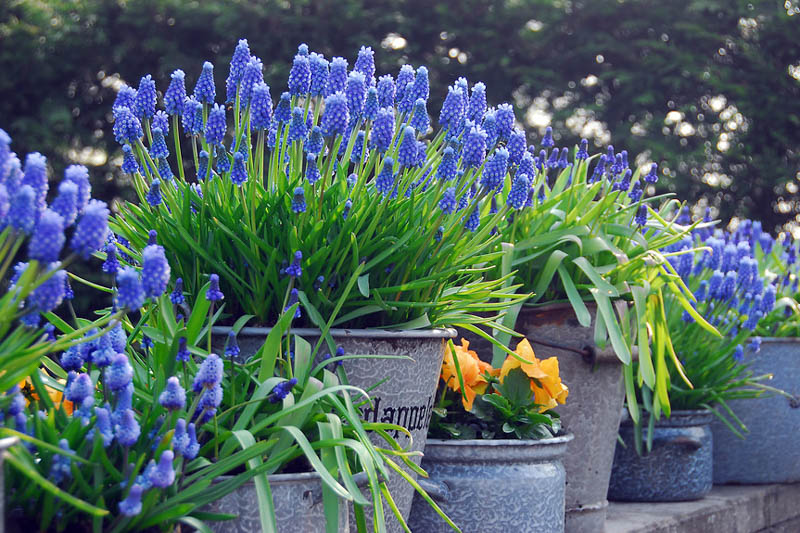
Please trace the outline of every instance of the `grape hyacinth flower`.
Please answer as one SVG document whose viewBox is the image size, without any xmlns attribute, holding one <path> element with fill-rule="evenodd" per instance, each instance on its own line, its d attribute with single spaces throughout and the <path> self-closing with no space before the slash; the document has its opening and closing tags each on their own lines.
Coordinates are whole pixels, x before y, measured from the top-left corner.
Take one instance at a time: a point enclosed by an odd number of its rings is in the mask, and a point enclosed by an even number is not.
<svg viewBox="0 0 800 533">
<path fill-rule="evenodd" d="M 208 301 L 213 302 L 219 301 L 223 299 L 224 295 L 221 291 L 219 287 L 219 276 L 216 274 L 211 274 L 209 278 L 210 282 L 209 288 L 206 292 L 205 296 Z"/>
<path fill-rule="evenodd" d="M 290 393 L 292 389 L 297 383 L 297 378 L 291 378 L 290 380 L 284 381 L 275 385 L 269 396 L 269 401 L 272 403 L 277 403 L 282 401 Z"/>
<path fill-rule="evenodd" d="M 183 456 L 187 461 L 194 459 L 197 455 L 199 451 L 200 446 L 197 440 L 196 435 L 195 423 L 189 423 L 187 427 L 187 431 L 189 442 L 184 451 Z"/>
<path fill-rule="evenodd" d="M 509 103 L 504 103 L 497 106 L 496 117 L 496 123 L 497 133 L 500 139 L 507 140 L 511 135 L 515 119 L 513 107 Z"/>
<path fill-rule="evenodd" d="M 166 290 L 170 277 L 170 266 L 166 259 L 164 247 L 154 244 L 146 246 L 142 252 L 142 283 L 146 296 L 154 299 L 160 297 Z"/>
<path fill-rule="evenodd" d="M 457 163 L 455 155 L 455 151 L 452 146 L 447 146 L 444 151 L 437 171 L 437 176 L 439 179 L 447 181 L 455 178 L 457 170 Z"/>
<path fill-rule="evenodd" d="M 192 135 L 198 135 L 202 134 L 204 129 L 203 122 L 202 111 L 203 105 L 193 96 L 187 98 L 184 102 L 182 121 L 182 126 L 186 132 Z"/>
<path fill-rule="evenodd" d="M 196 83 L 193 94 L 193 95 L 197 102 L 208 104 L 213 104 L 216 96 L 216 92 L 213 74 L 213 64 L 207 61 L 203 64 L 201 73 Z"/>
<path fill-rule="evenodd" d="M 147 193 L 146 192 L 145 198 L 148 204 L 152 207 L 156 207 L 161 204 L 163 200 L 162 197 L 160 187 L 160 180 L 157 178 L 153 178 Z"/>
<path fill-rule="evenodd" d="M 483 129 L 477 126 L 473 126 L 469 132 L 465 141 L 462 154 L 462 163 L 467 168 L 472 167 L 477 168 L 484 162 L 486 150 L 487 134 Z"/>
<path fill-rule="evenodd" d="M 269 86 L 262 81 L 254 85 L 251 95 L 250 110 L 250 122 L 251 128 L 255 131 L 260 131 L 269 129 L 273 114 L 272 105 L 272 101 Z"/>
<path fill-rule="evenodd" d="M 121 169 L 124 173 L 133 174 L 141 171 L 138 162 L 133 154 L 132 148 L 127 144 L 122 147 L 123 153 L 123 161 Z"/>
<path fill-rule="evenodd" d="M 515 127 L 509 135 L 508 141 L 506 147 L 509 152 L 509 163 L 513 165 L 519 165 L 527 151 L 526 135 L 523 131 Z"/>
<path fill-rule="evenodd" d="M 519 210 L 525 207 L 528 199 L 530 187 L 530 183 L 526 175 L 522 174 L 515 177 L 508 195 L 507 203 L 510 208 Z"/>
<path fill-rule="evenodd" d="M 325 93 L 326 97 L 336 93 L 344 91 L 348 76 L 347 72 L 348 64 L 347 60 L 341 57 L 334 57 L 330 63 L 330 70 L 327 81 Z"/>
<path fill-rule="evenodd" d="M 301 96 L 309 93 L 312 75 L 309 57 L 299 54 L 294 57 L 292 68 L 289 73 L 288 86 L 290 94 L 294 96 Z"/>
<path fill-rule="evenodd" d="M 478 229 L 480 222 L 480 214 L 477 205 L 472 211 L 470 215 L 466 218 L 465 223 L 465 228 L 469 231 L 474 232 Z"/>
<path fill-rule="evenodd" d="M 541 142 L 541 147 L 546 148 L 544 149 L 550 148 L 554 146 L 553 133 L 552 127 L 546 127 L 544 136 Z"/>
<path fill-rule="evenodd" d="M 296 187 L 294 191 L 293 197 L 291 203 L 291 209 L 295 214 L 307 212 L 306 211 L 307 208 L 304 193 L 304 189 L 301 187 Z"/>
<path fill-rule="evenodd" d="M 234 358 L 238 357 L 240 353 L 240 346 L 239 348 L 236 332 L 230 330 L 225 348 L 225 354 L 227 357 Z"/>
<path fill-rule="evenodd" d="M 145 292 L 136 270 L 132 267 L 123 267 L 117 275 L 117 286 L 116 303 L 117 307 L 134 311 L 138 310 L 143 305 L 145 298 Z"/>
<path fill-rule="evenodd" d="M 95 438 L 100 437 L 103 441 L 103 447 L 108 447 L 113 442 L 114 436 L 108 409 L 101 407 L 95 407 L 95 414 L 96 418 L 95 429 Z"/>
<path fill-rule="evenodd" d="M 168 379 L 164 389 L 159 396 L 159 404 L 170 411 L 183 409 L 185 406 L 186 397 L 185 392 L 176 376 L 173 376 Z"/>
<path fill-rule="evenodd" d="M 176 356 L 176 361 L 182 362 L 186 362 L 190 360 L 191 356 L 190 350 L 188 350 L 186 337 L 179 337 L 179 343 L 178 350 Z"/>
<path fill-rule="evenodd" d="M 29 296 L 30 309 L 46 313 L 56 308 L 62 301 L 64 296 L 65 282 L 67 275 L 65 270 L 58 270 L 60 263 L 54 262 L 49 265 L 47 270 L 54 273 L 49 278 L 38 286 Z M 38 317 L 30 314 L 29 318 L 38 324 Z"/>
<path fill-rule="evenodd" d="M 85 208 L 81 217 L 78 221 L 76 228 L 70 243 L 71 249 L 84 259 L 88 259 L 91 254 L 101 248 L 105 241 L 108 230 L 108 218 L 110 213 L 105 203 L 98 200 L 91 200 Z"/>
<path fill-rule="evenodd" d="M 412 167 L 416 164 L 418 151 L 415 131 L 412 126 L 407 126 L 403 132 L 398 151 L 397 156 L 398 161 L 401 167 Z M 385 164 L 384 169 L 385 171 L 386 165 Z"/>
<path fill-rule="evenodd" d="M 311 77 L 309 91 L 312 96 L 323 96 L 325 93 L 325 88 L 328 80 L 329 70 L 329 62 L 325 59 L 323 55 L 312 52 L 309 56 L 309 65 Z"/>
<path fill-rule="evenodd" d="M 369 86 L 375 86 L 375 70 L 374 53 L 371 47 L 362 46 L 359 50 L 357 58 L 354 65 L 354 70 L 363 74 L 368 85 Z"/>
<path fill-rule="evenodd" d="M 129 408 L 125 408 L 120 412 L 118 421 L 114 427 L 114 432 L 116 440 L 124 447 L 130 447 L 136 444 L 141 433 L 141 428 L 135 417 L 134 411 Z"/>
<path fill-rule="evenodd" d="M 377 117 L 379 106 L 377 89 L 374 87 L 369 87 L 367 91 L 365 102 L 364 104 L 363 117 L 366 120 L 374 121 Z"/>
<path fill-rule="evenodd" d="M 646 183 L 653 184 L 657 183 L 658 179 L 658 167 L 657 163 L 653 163 L 650 168 L 649 172 L 643 178 Z"/>
<path fill-rule="evenodd" d="M 133 374 L 133 370 L 128 360 L 127 354 L 119 353 L 112 358 L 111 365 L 105 370 L 104 377 L 104 385 L 114 391 L 119 391 L 128 386 L 131 382 Z"/>
<path fill-rule="evenodd" d="M 398 105 L 405 100 L 406 95 L 405 93 L 411 83 L 413 87 L 415 75 L 414 68 L 407 64 L 403 64 L 396 79 L 396 87 L 394 103 Z"/>
<path fill-rule="evenodd" d="M 167 90 L 164 95 L 164 101 L 166 112 L 170 115 L 181 115 L 183 111 L 183 105 L 187 96 L 185 84 L 185 74 L 183 70 L 177 69 L 171 75 L 171 80 Z"/>
<path fill-rule="evenodd" d="M 142 507 L 141 499 L 144 489 L 140 484 L 133 484 L 126 498 L 119 502 L 119 510 L 122 515 L 128 517 L 136 516 L 141 513 Z"/>
<path fill-rule="evenodd" d="M 51 209 L 62 217 L 64 228 L 69 227 L 74 223 L 77 218 L 78 212 L 78 198 L 79 190 L 77 185 L 71 181 L 63 180 L 58 188 L 58 194 L 51 204 Z"/>
<path fill-rule="evenodd" d="M 497 190 L 502 187 L 508 167 L 508 160 L 509 154 L 506 148 L 502 147 L 497 149 L 493 155 L 486 163 L 482 178 L 482 185 L 488 190 Z"/>
<path fill-rule="evenodd" d="M 392 108 L 379 109 L 378 115 L 374 122 L 371 134 L 371 146 L 375 148 L 382 153 L 386 152 L 391 144 L 394 135 L 395 127 L 395 120 L 394 113 Z"/>
<path fill-rule="evenodd" d="M 457 87 L 449 87 L 447 96 L 442 106 L 439 117 L 439 122 L 445 129 L 452 129 L 459 126 L 465 114 L 463 93 L 461 89 Z"/>
<path fill-rule="evenodd" d="M 49 263 L 57 261 L 66 238 L 64 234 L 64 220 L 61 215 L 50 209 L 45 209 L 41 216 L 37 225 L 29 242 L 28 251 L 28 257 L 41 263 Z"/>
<path fill-rule="evenodd" d="M 321 153 L 324 147 L 324 141 L 321 127 L 315 125 L 312 129 L 308 139 L 304 144 L 304 151 L 311 155 L 317 156 Z"/>
<path fill-rule="evenodd" d="M 349 199 L 345 201 L 345 202 L 343 210 L 342 215 L 343 220 L 346 220 L 348 218 L 350 211 L 352 207 L 352 201 Z"/>
<path fill-rule="evenodd" d="M 456 203 L 456 192 L 455 187 L 448 187 L 444 192 L 439 202 L 439 206 L 444 214 L 451 214 L 455 211 Z"/>
<path fill-rule="evenodd" d="M 72 479 L 71 464 L 71 459 L 64 455 L 57 453 L 52 456 L 53 457 L 49 475 L 50 480 L 57 485 L 61 484 L 66 479 Z M 69 446 L 67 439 L 61 438 L 57 446 L 62 450 L 71 453 L 75 453 Z"/>
<path fill-rule="evenodd" d="M 648 213 L 646 205 L 640 205 L 634 218 L 634 223 L 640 226 L 644 226 L 647 221 L 647 215 Z"/>
<path fill-rule="evenodd" d="M 292 263 L 286 268 L 286 274 L 294 278 L 298 278 L 302 276 L 302 271 L 301 262 L 303 254 L 300 250 L 294 251 L 293 259 Z"/>
<path fill-rule="evenodd" d="M 288 142 L 291 143 L 298 141 L 302 141 L 307 137 L 308 129 L 304 117 L 303 109 L 296 106 L 292 112 L 292 118 L 289 129 L 288 136 Z"/>
<path fill-rule="evenodd" d="M 352 118 L 360 118 L 363 112 L 366 95 L 366 83 L 364 74 L 358 71 L 354 71 L 349 74 L 346 82 L 345 93 L 349 115 Z"/>
<path fill-rule="evenodd" d="M 376 189 L 384 196 L 385 196 L 391 192 L 394 186 L 394 181 L 393 166 L 394 162 L 391 157 L 386 156 L 384 159 L 382 169 L 380 173 L 375 180 Z M 413 129 L 409 128 L 413 133 Z"/>
<path fill-rule="evenodd" d="M 252 91 L 255 86 L 263 81 L 263 65 L 261 60 L 255 56 L 251 56 L 246 65 L 240 82 L 239 89 L 240 107 L 243 109 L 248 105 L 252 97 Z"/>
<path fill-rule="evenodd" d="M 326 136 L 337 135 L 345 135 L 350 118 L 346 99 L 344 93 L 340 92 L 336 92 L 328 96 L 325 101 L 325 110 L 322 117 L 322 121 L 321 125 L 323 132 Z"/>
<path fill-rule="evenodd" d="M 240 187 L 247 181 L 248 177 L 243 154 L 240 152 L 234 153 L 234 160 L 230 176 L 231 182 Z"/>
<path fill-rule="evenodd" d="M 208 144 L 214 146 L 221 145 L 225 135 L 227 126 L 227 122 L 225 108 L 219 104 L 214 104 L 209 112 L 205 130 L 205 139 Z"/>
<path fill-rule="evenodd" d="M 137 90 L 131 87 L 123 84 L 123 85 L 118 92 L 112 108 L 123 107 L 127 108 L 132 111 L 135 109 L 135 101 Z"/>
<path fill-rule="evenodd" d="M 69 401 L 78 404 L 82 403 L 86 398 L 93 397 L 94 391 L 94 385 L 91 378 L 88 374 L 82 373 L 76 376 L 65 390 L 64 394 L 64 398 Z"/>
<path fill-rule="evenodd" d="M 45 208 L 46 204 L 46 198 L 49 187 L 47 173 L 46 158 L 41 154 L 37 152 L 28 154 L 25 161 L 23 176 L 21 182 L 23 186 L 27 185 L 31 187 L 35 193 L 37 213 Z"/>
<path fill-rule="evenodd" d="M 415 101 L 409 125 L 419 133 L 424 134 L 430 126 L 430 119 L 427 112 L 425 100 L 420 98 Z"/>
<path fill-rule="evenodd" d="M 313 185 L 322 178 L 318 167 L 316 163 L 316 157 L 313 153 L 309 153 L 306 158 L 307 161 L 305 177 L 309 184 Z"/>
<path fill-rule="evenodd" d="M 186 430 L 186 420 L 180 417 L 176 422 L 172 440 L 172 445 L 175 452 L 179 455 L 184 455 L 185 451 L 189 444 L 189 437 Z"/>
<path fill-rule="evenodd" d="M 299 303 L 299 296 L 298 289 L 294 288 L 290 291 L 288 301 L 283 311 L 287 312 L 293 305 L 298 304 L 295 310 L 294 315 L 294 319 L 302 317 L 301 309 Z"/>
<path fill-rule="evenodd" d="M 223 373 L 223 362 L 217 354 L 211 353 L 200 365 L 194 379 L 192 388 L 195 393 L 201 392 L 204 388 L 209 389 L 217 385 L 222 381 Z"/>
<path fill-rule="evenodd" d="M 112 129 L 115 136 L 115 140 L 120 144 L 127 143 L 136 144 L 138 140 L 142 138 L 144 134 L 139 119 L 134 116 L 130 109 L 126 107 L 116 107 L 113 109 L 114 119 L 114 125 Z"/>
<path fill-rule="evenodd" d="M 140 79 L 139 86 L 134 99 L 134 107 L 137 117 L 151 119 L 155 113 L 155 109 L 157 101 L 156 86 L 152 76 L 148 74 Z"/>
</svg>

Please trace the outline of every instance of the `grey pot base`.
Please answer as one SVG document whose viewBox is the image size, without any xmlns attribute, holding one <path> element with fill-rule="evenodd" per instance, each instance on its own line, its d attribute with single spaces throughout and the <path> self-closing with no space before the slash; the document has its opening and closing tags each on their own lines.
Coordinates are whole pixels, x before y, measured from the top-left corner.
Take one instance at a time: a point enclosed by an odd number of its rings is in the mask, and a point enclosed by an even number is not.
<svg viewBox="0 0 800 533">
<path fill-rule="evenodd" d="M 674 411 L 670 418 L 663 418 L 655 423 L 652 451 L 639 456 L 635 449 L 633 423 L 626 417 L 620 428 L 620 435 L 625 445 L 617 444 L 608 495 L 611 501 L 660 502 L 690 501 L 700 499 L 711 491 L 713 481 L 712 468 L 713 444 L 710 426 L 713 415 L 709 410 L 696 411 Z M 646 435 L 647 419 L 642 421 Z"/>
</svg>

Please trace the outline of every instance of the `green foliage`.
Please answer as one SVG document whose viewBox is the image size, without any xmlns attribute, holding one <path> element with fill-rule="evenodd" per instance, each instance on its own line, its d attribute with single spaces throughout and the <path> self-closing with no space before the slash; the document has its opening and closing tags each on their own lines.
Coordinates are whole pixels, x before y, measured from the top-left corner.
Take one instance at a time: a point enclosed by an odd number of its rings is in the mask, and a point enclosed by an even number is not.
<svg viewBox="0 0 800 533">
<path fill-rule="evenodd" d="M 298 41 L 329 56 L 347 52 L 351 63 L 359 46 L 386 44 L 376 55 L 378 71 L 395 71 L 403 62 L 431 65 L 432 109 L 438 109 L 447 84 L 459 76 L 488 83 L 490 101 L 501 101 L 514 93 L 517 110 L 524 113 L 537 97 L 542 97 L 561 145 L 575 145 L 587 120 L 595 119 L 616 146 L 660 163 L 665 170 L 658 189 L 673 191 L 683 198 L 702 198 L 718 208 L 721 219 L 735 214 L 761 217 L 769 230 L 794 218 L 798 193 L 785 187 L 795 178 L 800 150 L 795 132 L 800 125 L 800 85 L 790 69 L 800 56 L 796 3 L 701 0 L 697 1 L 555 2 L 551 0 L 472 0 L 443 4 L 355 0 L 282 2 L 249 0 L 224 1 L 141 0 L 134 2 L 16 0 L 0 4 L 0 72 L 0 114 L 23 152 L 43 148 L 62 157 L 50 160 L 59 170 L 85 148 L 98 148 L 99 165 L 107 178 L 93 183 L 101 198 L 134 197 L 128 181 L 120 177 L 109 112 L 119 80 L 135 85 L 143 72 L 152 72 L 161 91 L 166 88 L 171 68 L 183 68 L 191 79 L 207 57 L 216 65 L 217 84 L 222 87 L 231 50 L 240 36 L 247 37 L 255 50 L 268 50 L 266 81 L 272 86 L 282 86 Z M 695 130 L 693 135 L 680 136 L 680 123 L 664 124 L 668 111 L 680 111 Z M 725 125 L 739 112 L 743 121 L 735 130 Z M 777 198 L 785 199 L 790 211 L 777 211 Z M 709 99 L 719 95 L 726 97 L 723 108 Z M 729 147 L 723 151 L 717 148 L 724 133 Z M 568 106 L 554 105 L 565 96 Z M 391 33 L 406 41 L 387 39 Z"/>
</svg>

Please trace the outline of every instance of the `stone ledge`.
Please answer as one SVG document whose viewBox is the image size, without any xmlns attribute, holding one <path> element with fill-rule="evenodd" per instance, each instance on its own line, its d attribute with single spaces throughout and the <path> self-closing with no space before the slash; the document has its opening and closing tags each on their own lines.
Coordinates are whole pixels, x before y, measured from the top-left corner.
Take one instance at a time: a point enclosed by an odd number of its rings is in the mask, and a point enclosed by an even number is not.
<svg viewBox="0 0 800 533">
<path fill-rule="evenodd" d="M 783 485 L 715 486 L 709 496 L 699 501 L 668 503 L 633 503 L 611 502 L 608 509 L 605 533 L 703 533 L 714 532 L 737 533 L 784 533 L 800 531 L 800 483 Z"/>
</svg>

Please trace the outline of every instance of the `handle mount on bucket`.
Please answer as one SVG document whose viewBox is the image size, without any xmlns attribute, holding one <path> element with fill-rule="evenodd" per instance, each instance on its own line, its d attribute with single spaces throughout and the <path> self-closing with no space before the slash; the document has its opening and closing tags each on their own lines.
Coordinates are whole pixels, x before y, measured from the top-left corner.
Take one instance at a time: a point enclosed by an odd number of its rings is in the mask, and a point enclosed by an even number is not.
<svg viewBox="0 0 800 533">
<path fill-rule="evenodd" d="M 556 343 L 545 341 L 539 339 L 531 338 L 530 342 L 551 348 L 558 349 L 574 353 L 581 356 L 586 363 L 593 366 L 595 364 L 597 355 L 595 349 L 589 345 L 584 346 L 582 349 L 578 349 Z"/>
</svg>

